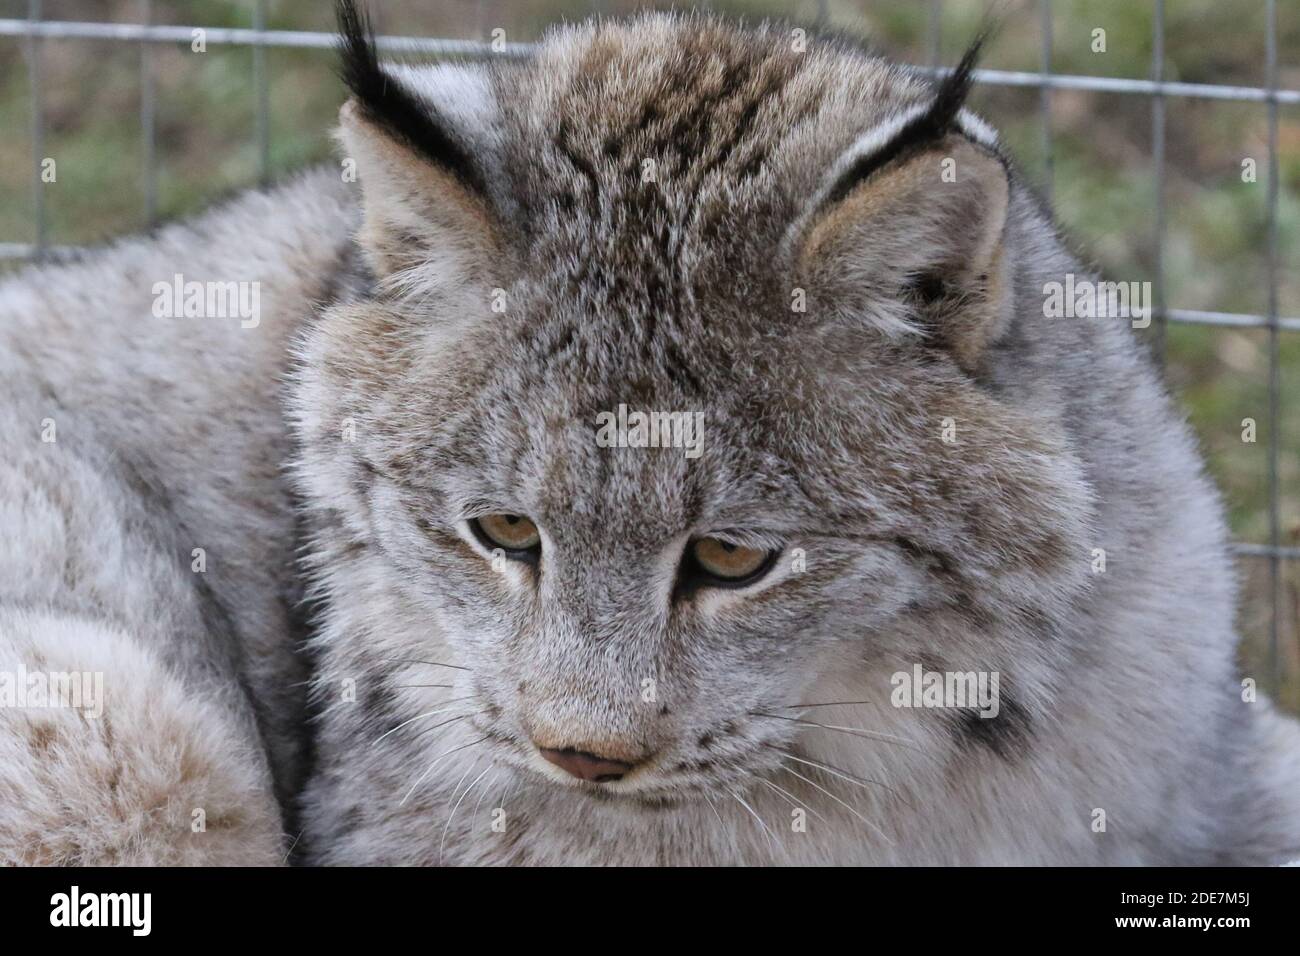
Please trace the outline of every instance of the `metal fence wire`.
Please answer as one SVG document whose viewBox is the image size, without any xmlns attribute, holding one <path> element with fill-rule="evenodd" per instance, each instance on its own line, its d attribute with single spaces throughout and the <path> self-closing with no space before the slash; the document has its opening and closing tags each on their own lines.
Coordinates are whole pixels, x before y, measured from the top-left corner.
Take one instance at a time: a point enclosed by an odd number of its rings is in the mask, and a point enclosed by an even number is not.
<svg viewBox="0 0 1300 956">
<path fill-rule="evenodd" d="M 1279 337 L 1282 332 L 1300 332 L 1300 317 L 1279 316 L 1278 205 L 1279 201 L 1278 106 L 1300 104 L 1300 90 L 1278 89 L 1277 1 L 1265 0 L 1266 87 L 1253 87 L 1165 81 L 1165 2 L 1153 0 L 1150 75 L 1148 79 L 1055 74 L 1052 70 L 1053 9 L 1051 0 L 1039 0 L 1041 71 L 1027 72 L 980 69 L 975 72 L 976 84 L 1038 89 L 1045 163 L 1042 187 L 1050 199 L 1054 169 L 1051 119 L 1053 90 L 1074 90 L 1148 97 L 1151 105 L 1152 167 L 1155 201 L 1152 231 L 1154 352 L 1162 361 L 1167 322 L 1268 330 L 1267 543 L 1235 543 L 1237 555 L 1268 559 L 1269 607 L 1268 653 L 1270 685 L 1278 686 L 1279 630 L 1282 601 L 1281 561 L 1300 560 L 1300 547 L 1282 545 L 1279 506 L 1280 384 Z M 1166 101 L 1169 97 L 1262 103 L 1267 113 L 1266 262 L 1267 313 L 1257 314 L 1186 309 L 1166 306 L 1163 265 L 1166 225 L 1164 193 Z M 138 44 L 140 50 L 141 92 L 139 108 L 143 140 L 143 190 L 146 219 L 157 219 L 155 86 L 149 59 L 152 44 L 190 44 L 196 25 L 152 25 L 152 0 L 140 0 L 140 24 L 43 20 L 42 0 L 28 0 L 27 19 L 0 19 L 0 36 L 26 38 L 32 111 L 32 184 L 36 239 L 34 243 L 0 242 L 0 259 L 39 259 L 55 250 L 48 245 L 41 172 L 45 141 L 42 103 L 41 42 L 47 39 L 81 39 Z M 268 48 L 331 49 L 336 41 L 332 33 L 266 29 L 267 0 L 252 0 L 250 28 L 203 27 L 206 44 L 251 47 L 254 55 L 255 137 L 262 181 L 270 178 L 270 123 L 266 55 Z M 376 43 L 383 54 L 476 58 L 529 55 L 531 43 L 509 43 L 496 50 L 487 42 L 433 37 L 380 36 Z M 940 74 L 942 0 L 928 0 L 928 69 Z M 826 18 L 826 1 L 817 5 L 819 20 Z"/>
</svg>

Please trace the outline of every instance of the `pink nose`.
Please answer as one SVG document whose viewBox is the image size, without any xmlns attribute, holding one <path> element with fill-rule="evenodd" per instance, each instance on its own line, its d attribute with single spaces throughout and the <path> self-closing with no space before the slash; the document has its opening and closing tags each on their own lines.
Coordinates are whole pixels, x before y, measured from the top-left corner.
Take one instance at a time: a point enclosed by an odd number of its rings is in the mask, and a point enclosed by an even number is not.
<svg viewBox="0 0 1300 956">
<path fill-rule="evenodd" d="M 570 748 L 560 749 L 538 747 L 544 759 L 561 768 L 571 775 L 585 781 L 600 783 L 617 781 L 633 768 L 633 764 L 606 758 L 591 753 Z"/>
</svg>

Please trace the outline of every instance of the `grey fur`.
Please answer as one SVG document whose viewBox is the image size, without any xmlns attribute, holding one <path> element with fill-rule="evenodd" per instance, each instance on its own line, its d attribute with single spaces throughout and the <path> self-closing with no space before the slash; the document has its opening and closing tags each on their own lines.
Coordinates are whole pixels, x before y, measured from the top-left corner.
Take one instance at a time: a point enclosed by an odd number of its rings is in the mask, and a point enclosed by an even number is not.
<svg viewBox="0 0 1300 956">
<path fill-rule="evenodd" d="M 301 329 L 290 408 L 299 448 L 292 468 L 308 533 L 305 564 L 320 611 L 313 639 L 316 767 L 300 802 L 311 861 L 323 863 L 1257 863 L 1300 855 L 1300 733 L 1263 703 L 1243 703 L 1234 658 L 1235 585 L 1221 509 L 1187 429 L 1123 320 L 1042 318 L 1043 283 L 1086 272 L 969 113 L 942 140 L 885 165 L 838 203 L 822 204 L 838 175 L 928 102 L 931 87 L 907 70 L 834 44 L 795 50 L 785 28 L 744 29 L 707 17 L 650 16 L 553 30 L 535 60 L 395 71 L 473 155 L 484 191 L 435 165 L 351 103 L 342 113 L 342 152 L 360 169 L 361 214 L 331 171 L 67 269 L 33 271 L 0 288 L 11 442 L 29 441 L 48 396 L 86 429 L 88 466 L 112 491 L 123 542 L 134 511 L 164 488 L 155 541 L 213 541 L 210 597 L 230 618 L 192 611 L 184 650 L 142 622 L 127 627 L 188 681 L 245 688 L 282 779 L 292 778 L 293 677 L 284 571 L 295 513 L 275 468 L 288 448 L 273 406 L 287 338 Z M 139 289 L 174 272 L 265 279 L 264 331 L 209 339 L 167 331 L 151 357 Z M 718 531 L 784 553 L 773 572 L 751 588 L 674 597 L 675 568 L 690 536 Z M 1004 706 L 998 718 L 889 706 L 891 675 L 919 663 L 936 670 L 999 672 Z M 594 416 L 618 407 L 705 412 L 705 453 L 596 446 Z M 539 567 L 493 566 L 464 521 L 494 511 L 532 516 L 544 537 Z M 538 757 L 533 742 L 646 762 L 617 784 L 578 785 Z M 185 575 L 161 567 L 126 578 L 150 583 L 154 609 L 198 609 L 206 598 Z M 120 375 L 133 359 L 194 404 L 160 403 L 156 387 L 123 395 Z M 18 539 L 66 563 L 68 548 L 34 523 Z M 72 582 L 42 599 L 72 614 L 88 605 Z M 358 268 L 342 252 L 354 230 L 367 263 Z M 0 601 L 25 601 L 7 566 Z M 96 315 L 113 335 L 87 350 Z M 248 439 L 232 446 L 231 420 L 248 422 Z M 1106 549 L 1107 573 L 1092 573 L 1092 549 Z M 946 158 L 956 159 L 957 183 L 939 178 Z M 103 413 L 110 401 L 131 403 L 132 415 Z M 14 482 L 45 473 L 20 464 Z"/>
<path fill-rule="evenodd" d="M 289 444 L 278 408 L 289 337 L 329 288 L 336 263 L 346 258 L 356 212 L 338 175 L 316 172 L 272 192 L 247 194 L 193 221 L 92 252 L 72 264 L 36 266 L 0 284 L 0 435 L 8 452 L 0 468 L 4 548 L 0 552 L 0 672 L 46 660 L 110 657 L 103 722 L 67 727 L 67 745 L 44 754 L 33 777 L 21 769 L 38 753 L 23 744 L 50 736 L 48 720 L 72 720 L 71 715 L 0 709 L 6 779 L 29 783 L 7 794 L 0 784 L 0 860 L 88 862 L 280 862 L 282 819 L 271 787 L 288 808 L 301 780 L 305 672 L 295 654 L 294 514 L 282 468 Z M 227 318 L 155 317 L 152 288 L 179 273 L 198 280 L 262 282 L 263 320 L 253 329 Z M 78 804 L 70 796 L 111 778 L 118 799 L 99 791 Z M 213 823 L 200 837 L 190 828 L 194 808 L 203 808 Z M 206 571 L 192 571 L 195 548 L 205 551 Z"/>
<path fill-rule="evenodd" d="M 1233 658 L 1234 578 L 1220 508 L 1189 434 L 1123 319 L 1044 320 L 1043 283 L 1086 270 L 1063 248 L 1043 210 L 991 152 L 987 129 L 967 114 L 946 141 L 877 173 L 838 212 L 820 206 L 837 173 L 925 104 L 929 86 L 883 61 L 824 44 L 798 54 L 781 27 L 746 32 L 714 19 L 653 16 L 552 31 L 535 61 L 398 72 L 472 146 L 488 187 L 480 196 L 354 110 L 344 110 L 343 149 L 359 163 L 367 210 L 363 242 L 380 281 L 372 299 L 327 312 L 305 340 L 293 406 L 303 450 L 296 473 L 315 525 L 312 570 L 327 610 L 318 640 L 319 766 L 304 803 L 318 862 L 733 863 L 1150 863 L 1261 862 L 1298 851 L 1297 800 L 1274 789 L 1281 724 L 1264 703 L 1244 704 Z M 806 573 L 783 568 L 749 591 L 673 601 L 673 570 L 688 536 L 724 528 L 806 550 Z M 940 670 L 1000 671 L 1007 706 L 996 720 L 888 707 L 890 675 L 924 659 Z M 706 453 L 595 447 L 594 416 L 618 406 L 706 412 Z M 532 516 L 545 536 L 539 570 L 493 570 L 463 520 L 495 510 Z M 577 785 L 539 759 L 533 745 L 584 749 L 648 764 L 617 784 Z M 952 155 L 968 184 L 945 192 L 938 171 Z M 937 272 L 938 300 L 911 298 L 912 280 Z M 792 704 L 866 700 L 864 705 L 798 710 Z M 808 832 L 791 833 L 791 812 L 809 808 Z M 940 441 L 942 419 L 956 419 L 958 442 Z M 1095 547 L 1107 550 L 1108 572 L 1091 573 Z M 790 311 L 793 289 L 806 289 L 807 313 Z M 778 718 L 810 717 L 859 735 Z M 494 290 L 504 290 L 505 313 L 490 311 Z M 349 680 L 372 707 L 349 702 Z"/>
</svg>

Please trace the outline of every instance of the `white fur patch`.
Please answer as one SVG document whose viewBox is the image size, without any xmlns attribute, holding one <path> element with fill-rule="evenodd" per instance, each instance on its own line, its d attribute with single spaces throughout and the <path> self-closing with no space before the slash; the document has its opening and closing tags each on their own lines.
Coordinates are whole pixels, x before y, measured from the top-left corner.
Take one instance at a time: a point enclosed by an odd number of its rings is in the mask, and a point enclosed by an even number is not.
<svg viewBox="0 0 1300 956">
<path fill-rule="evenodd" d="M 498 114 L 495 100 L 485 70 L 471 65 L 451 64 L 440 64 L 433 66 L 394 65 L 385 68 L 397 79 L 427 102 L 469 139 L 480 139 L 491 128 Z"/>
</svg>

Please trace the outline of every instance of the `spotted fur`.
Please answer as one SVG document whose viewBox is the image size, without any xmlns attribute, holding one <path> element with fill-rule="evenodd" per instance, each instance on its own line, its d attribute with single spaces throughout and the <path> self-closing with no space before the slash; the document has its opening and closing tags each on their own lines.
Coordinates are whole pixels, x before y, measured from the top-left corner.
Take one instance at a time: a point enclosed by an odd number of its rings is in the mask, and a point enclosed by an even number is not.
<svg viewBox="0 0 1300 956">
<path fill-rule="evenodd" d="M 339 141 L 361 182 L 326 169 L 72 264 L 35 267 L 0 285 L 0 434 L 11 453 L 0 466 L 0 667 L 95 667 L 107 672 L 106 723 L 0 709 L 0 815 L 0 860 L 7 862 L 277 862 L 298 835 L 276 808 L 308 765 L 299 731 L 309 728 L 316 761 L 299 800 L 302 858 L 316 863 L 1258 863 L 1300 855 L 1296 723 L 1242 698 L 1233 627 L 1235 584 L 1221 508 L 1189 433 L 1125 321 L 1042 318 L 1043 283 L 1086 273 L 980 120 L 915 72 L 843 45 L 703 16 L 651 15 L 556 28 L 529 60 L 388 69 L 377 83 L 362 20 L 346 17 L 355 98 L 342 110 Z M 149 285 L 175 274 L 263 282 L 263 320 L 255 331 L 150 317 Z M 1000 673 L 1000 716 L 891 706 L 891 676 L 914 667 Z M 782 554 L 766 578 L 742 590 L 673 587 L 686 542 L 709 532 Z M 595 416 L 618 408 L 704 413 L 704 453 L 598 446 Z M 530 515 L 544 536 L 539 563 L 494 565 L 465 522 L 493 511 Z M 539 758 L 536 747 L 590 749 L 640 766 L 620 782 L 581 785 Z M 297 527 L 314 618 L 311 720 L 305 720 L 294 634 Z M 277 406 L 292 342 L 291 440 Z M 193 803 L 208 808 L 209 839 L 186 826 Z M 191 548 L 208 550 L 206 577 L 190 570 Z M 45 417 L 59 422 L 56 445 L 38 440 Z M 279 469 L 291 457 L 293 494 Z"/>
<path fill-rule="evenodd" d="M 1295 799 L 1275 797 L 1276 719 L 1263 703 L 1243 704 L 1234 661 L 1234 579 L 1220 506 L 1186 428 L 1123 320 L 1044 320 L 1043 282 L 1085 269 L 1070 254 L 983 124 L 910 71 L 834 43 L 798 48 L 782 25 L 748 29 L 711 17 L 649 15 L 554 29 L 531 60 L 393 71 L 483 171 L 478 185 L 385 126 L 382 102 L 345 107 L 339 141 L 360 168 L 374 294 L 328 311 L 303 340 L 292 407 L 302 450 L 295 472 L 313 524 L 310 571 L 324 610 L 316 642 L 319 767 L 303 798 L 312 860 L 330 863 L 1256 863 L 1297 852 Z M 691 536 L 725 531 L 784 553 L 775 571 L 748 590 L 674 596 L 675 569 Z M 1001 715 L 890 707 L 891 675 L 920 661 L 937 670 L 1000 672 Z M 705 412 L 705 453 L 596 446 L 594 416 L 618 407 Z M 494 568 L 465 521 L 494 511 L 530 515 L 544 538 L 539 565 Z M 618 783 L 579 784 L 539 758 L 536 747 L 579 748 L 640 765 Z M 1107 572 L 1093 573 L 1094 548 L 1106 550 Z"/>
</svg>

